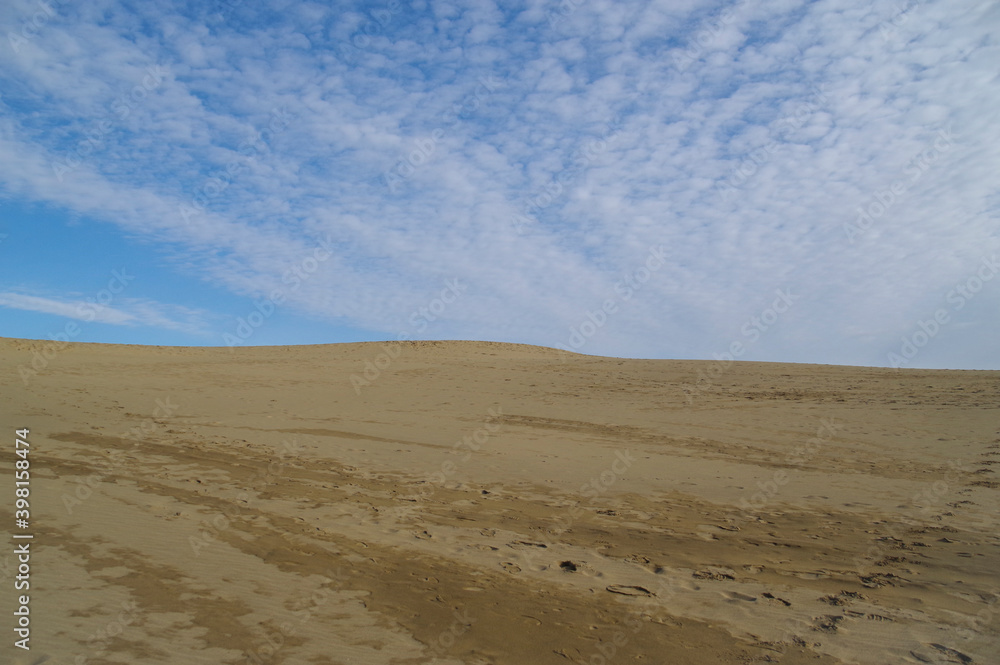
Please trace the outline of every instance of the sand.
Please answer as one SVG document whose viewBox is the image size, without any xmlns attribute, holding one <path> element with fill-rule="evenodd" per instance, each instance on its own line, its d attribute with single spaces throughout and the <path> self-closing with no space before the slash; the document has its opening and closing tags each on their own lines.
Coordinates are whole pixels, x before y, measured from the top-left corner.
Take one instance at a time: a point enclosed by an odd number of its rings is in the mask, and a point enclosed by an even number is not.
<svg viewBox="0 0 1000 665">
<path fill-rule="evenodd" d="M 538 347 L 480 342 L 436 342 L 210 349 L 50 343 L 0 338 L 6 450 L 2 454 L 3 486 L 13 488 L 15 428 L 30 427 L 30 528 L 16 529 L 12 489 L 0 505 L 7 542 L 0 559 L 3 663 L 533 664 L 680 663 L 995 663 L 1000 652 L 1000 476 L 1000 372 L 899 370 L 793 364 L 614 359 L 579 355 Z M 30 533 L 30 652 L 14 647 L 17 601 L 14 533 Z"/>
</svg>

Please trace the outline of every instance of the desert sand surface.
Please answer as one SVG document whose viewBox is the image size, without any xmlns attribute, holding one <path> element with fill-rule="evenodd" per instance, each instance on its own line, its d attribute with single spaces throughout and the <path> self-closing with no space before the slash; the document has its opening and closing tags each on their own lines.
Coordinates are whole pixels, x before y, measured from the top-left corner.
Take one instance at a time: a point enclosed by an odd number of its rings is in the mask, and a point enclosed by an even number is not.
<svg viewBox="0 0 1000 665">
<path fill-rule="evenodd" d="M 378 343 L 233 349 L 120 346 L 1 339 L 5 487 L 13 488 L 15 428 L 30 428 L 30 652 L 14 647 L 15 508 L 12 488 L 0 505 L 7 544 L 0 556 L 4 642 L 0 662 L 32 664 L 463 664 L 756 663 L 1000 663 L 1000 475 L 1000 372 L 903 370 L 742 362 L 635 360 L 584 356 L 539 347 L 483 342 Z"/>
</svg>

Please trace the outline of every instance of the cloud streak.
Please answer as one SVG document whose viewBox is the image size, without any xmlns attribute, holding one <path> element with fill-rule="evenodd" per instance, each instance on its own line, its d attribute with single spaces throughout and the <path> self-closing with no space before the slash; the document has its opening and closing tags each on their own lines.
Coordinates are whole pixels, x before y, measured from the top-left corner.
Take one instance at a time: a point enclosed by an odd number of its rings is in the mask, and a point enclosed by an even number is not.
<svg viewBox="0 0 1000 665">
<path fill-rule="evenodd" d="M 0 292 L 0 307 L 54 315 L 74 320 L 121 326 L 145 326 L 187 333 L 204 335 L 208 331 L 207 320 L 209 316 L 207 312 L 183 306 L 160 303 L 144 299 L 118 297 L 116 307 L 100 296 L 77 300 L 65 300 L 13 292 Z"/>
</svg>

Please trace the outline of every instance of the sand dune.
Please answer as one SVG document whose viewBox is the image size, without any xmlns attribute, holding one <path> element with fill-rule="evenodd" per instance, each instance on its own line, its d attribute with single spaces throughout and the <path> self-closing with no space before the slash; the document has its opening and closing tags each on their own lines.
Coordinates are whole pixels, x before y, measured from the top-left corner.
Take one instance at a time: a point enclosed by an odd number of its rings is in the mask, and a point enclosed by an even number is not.
<svg viewBox="0 0 1000 665">
<path fill-rule="evenodd" d="M 217 349 L 72 344 L 61 350 L 42 342 L 2 339 L 6 477 L 14 477 L 13 429 L 31 428 L 31 651 L 13 648 L 16 560 L 12 545 L 0 557 L 6 635 L 0 661 L 26 663 L 551 664 L 658 663 L 994 663 L 1000 650 L 1000 500 L 1000 372 L 894 370 L 808 365 L 629 360 L 583 356 L 529 346 L 476 342 L 437 342 Z M 7 532 L 14 536 L 14 498 L 9 491 L 0 511 Z"/>
</svg>

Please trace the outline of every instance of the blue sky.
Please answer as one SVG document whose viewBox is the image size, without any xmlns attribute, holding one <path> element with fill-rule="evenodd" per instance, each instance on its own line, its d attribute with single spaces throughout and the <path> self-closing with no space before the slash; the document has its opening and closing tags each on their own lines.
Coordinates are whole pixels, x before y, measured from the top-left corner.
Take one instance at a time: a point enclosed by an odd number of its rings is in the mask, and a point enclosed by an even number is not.
<svg viewBox="0 0 1000 665">
<path fill-rule="evenodd" d="M 392 339 L 480 339 L 537 344 L 612 356 L 755 360 L 936 368 L 1000 369 L 1000 191 L 1000 89 L 998 81 L 1000 6 L 990 2 L 624 2 L 620 1 L 311 3 L 11 2 L 0 9 L 0 336 L 50 339 L 75 322 L 73 341 L 187 345 L 297 344 Z"/>
</svg>

